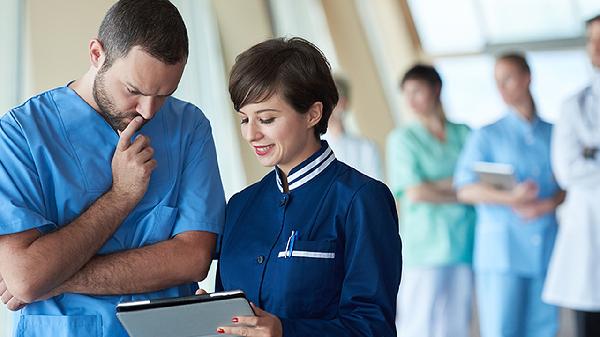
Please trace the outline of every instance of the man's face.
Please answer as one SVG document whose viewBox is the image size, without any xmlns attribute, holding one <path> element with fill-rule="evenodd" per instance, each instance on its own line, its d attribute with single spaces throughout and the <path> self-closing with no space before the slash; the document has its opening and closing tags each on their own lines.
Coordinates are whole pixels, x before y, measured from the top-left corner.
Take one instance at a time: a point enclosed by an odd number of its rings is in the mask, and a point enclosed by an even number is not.
<svg viewBox="0 0 600 337">
<path fill-rule="evenodd" d="M 591 62 L 596 68 L 600 68 L 600 20 L 595 20 L 588 25 L 587 30 L 588 35 L 587 44 L 587 49 L 589 57 Z"/>
<path fill-rule="evenodd" d="M 166 64 L 155 58 L 138 47 L 133 47 L 126 56 L 116 59 L 110 67 L 101 67 L 96 75 L 93 87 L 94 100 L 99 108 L 99 112 L 115 130 L 124 130 L 131 120 L 137 116 L 144 118 L 144 122 L 149 121 L 163 105 L 167 97 L 175 91 L 181 78 L 185 65 L 185 61 L 172 65 Z"/>
</svg>

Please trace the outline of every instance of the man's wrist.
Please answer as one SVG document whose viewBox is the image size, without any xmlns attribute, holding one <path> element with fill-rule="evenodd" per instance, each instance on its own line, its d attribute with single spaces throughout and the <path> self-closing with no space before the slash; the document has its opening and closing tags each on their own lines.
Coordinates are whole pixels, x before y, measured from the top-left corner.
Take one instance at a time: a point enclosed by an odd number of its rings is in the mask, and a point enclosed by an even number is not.
<svg viewBox="0 0 600 337">
<path fill-rule="evenodd" d="M 126 195 L 115 190 L 116 189 L 110 188 L 102 197 L 106 202 L 112 209 L 120 209 L 126 216 L 134 209 L 138 202 L 130 198 Z"/>
</svg>

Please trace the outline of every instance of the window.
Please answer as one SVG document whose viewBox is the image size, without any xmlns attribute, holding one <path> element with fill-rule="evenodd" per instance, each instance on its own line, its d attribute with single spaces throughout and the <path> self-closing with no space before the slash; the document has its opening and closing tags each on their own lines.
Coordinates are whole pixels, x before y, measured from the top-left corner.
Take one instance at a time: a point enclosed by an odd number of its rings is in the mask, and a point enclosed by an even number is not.
<svg viewBox="0 0 600 337">
<path fill-rule="evenodd" d="M 492 122 L 503 114 L 504 107 L 495 87 L 493 76 L 494 57 L 497 53 L 508 51 L 525 51 L 532 70 L 532 92 L 541 116 L 550 121 L 557 119 L 562 101 L 587 83 L 591 78 L 592 70 L 584 50 L 585 30 L 584 21 L 600 13 L 600 2 L 596 0 L 457 0 L 453 1 L 435 0 L 407 0 L 424 52 L 431 56 L 444 81 L 443 100 L 448 118 L 477 127 Z"/>
</svg>

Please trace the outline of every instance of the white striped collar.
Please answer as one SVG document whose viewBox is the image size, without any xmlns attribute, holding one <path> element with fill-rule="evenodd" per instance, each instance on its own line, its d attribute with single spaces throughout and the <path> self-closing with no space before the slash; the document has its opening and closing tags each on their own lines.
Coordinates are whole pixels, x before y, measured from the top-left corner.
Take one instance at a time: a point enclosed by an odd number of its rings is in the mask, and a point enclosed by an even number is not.
<svg viewBox="0 0 600 337">
<path fill-rule="evenodd" d="M 291 191 L 305 184 L 317 176 L 322 172 L 336 159 L 333 152 L 326 141 L 322 141 L 321 149 L 310 157 L 305 161 L 290 171 L 291 174 L 287 177 L 288 185 L 288 191 Z M 276 166 L 275 169 L 276 182 L 280 192 L 284 191 L 280 175 L 280 171 Z"/>
</svg>

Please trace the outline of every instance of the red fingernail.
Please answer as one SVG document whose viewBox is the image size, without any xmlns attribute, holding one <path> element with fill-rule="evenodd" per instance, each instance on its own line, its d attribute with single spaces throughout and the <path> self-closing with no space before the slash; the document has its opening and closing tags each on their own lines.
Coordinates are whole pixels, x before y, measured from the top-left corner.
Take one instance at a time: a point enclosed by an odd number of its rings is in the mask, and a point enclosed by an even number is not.
<svg viewBox="0 0 600 337">
<path fill-rule="evenodd" d="M 237 323 L 239 321 L 237 317 L 233 317 L 235 318 L 232 318 L 232 322 L 235 323 Z"/>
<path fill-rule="evenodd" d="M 222 334 L 226 333 L 225 332 L 224 329 L 220 328 L 218 328 L 217 331 L 217 333 Z"/>
</svg>

